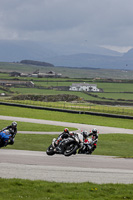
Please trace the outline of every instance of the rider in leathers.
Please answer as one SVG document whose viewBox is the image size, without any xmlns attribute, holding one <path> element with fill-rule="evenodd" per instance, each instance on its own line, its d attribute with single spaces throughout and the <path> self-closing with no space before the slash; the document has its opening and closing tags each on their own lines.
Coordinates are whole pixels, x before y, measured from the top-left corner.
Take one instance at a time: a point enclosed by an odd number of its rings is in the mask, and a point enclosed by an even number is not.
<svg viewBox="0 0 133 200">
<path fill-rule="evenodd" d="M 83 145 L 82 149 L 78 152 L 80 153 L 84 153 L 91 154 L 96 148 L 97 143 L 98 139 L 98 135 L 97 130 L 98 129 L 94 128 L 91 133 L 89 133 L 86 131 L 82 131 L 81 133 L 83 136 L 85 144 L 87 139 L 88 142 L 87 138 L 90 136 L 93 136 L 91 137 L 92 139 L 92 143 L 91 141 L 90 145 L 87 146 L 87 148 L 88 148 L 86 152 L 85 151 L 85 146 Z"/>
<path fill-rule="evenodd" d="M 57 148 L 55 149 L 59 152 L 61 152 L 60 141 L 61 141 L 65 138 L 68 138 L 70 136 L 70 132 L 69 132 L 68 128 L 65 128 L 64 130 L 58 137 L 54 142 L 53 146 Z"/>
<path fill-rule="evenodd" d="M 17 132 L 17 122 L 12 122 L 12 124 L 4 128 L 0 131 L 1 132 L 1 136 L 0 136 L 2 140 L 3 144 L 3 146 L 7 146 L 9 144 L 13 145 L 14 143 L 14 138 Z M 6 135 L 6 130 L 9 130 L 10 134 L 11 135 Z M 10 142 L 7 141 L 10 139 Z"/>
<path fill-rule="evenodd" d="M 97 146 L 98 139 L 98 135 L 97 130 L 98 129 L 94 128 L 91 133 L 88 134 L 88 136 L 92 136 L 92 142 L 93 140 L 92 145 L 91 152 L 95 150 Z"/>
<path fill-rule="evenodd" d="M 65 128 L 63 132 L 64 133 L 61 133 L 55 141 L 53 145 L 54 146 L 55 146 L 57 151 L 60 152 L 61 152 L 60 141 L 62 141 L 62 140 L 67 138 L 75 134 L 77 134 L 80 141 L 80 146 L 82 149 L 83 143 L 83 138 L 82 134 L 77 133 L 73 132 L 69 132 L 68 128 Z"/>
</svg>

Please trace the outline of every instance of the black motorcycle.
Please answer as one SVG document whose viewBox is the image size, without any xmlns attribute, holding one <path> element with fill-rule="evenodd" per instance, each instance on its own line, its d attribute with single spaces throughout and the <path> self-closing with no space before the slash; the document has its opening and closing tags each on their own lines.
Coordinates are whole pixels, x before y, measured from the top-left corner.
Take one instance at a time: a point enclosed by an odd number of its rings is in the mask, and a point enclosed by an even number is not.
<svg viewBox="0 0 133 200">
<path fill-rule="evenodd" d="M 48 147 L 47 152 L 46 150 L 47 155 L 51 155 L 51 156 L 55 154 L 63 154 L 65 156 L 71 156 L 72 154 L 76 154 L 76 152 L 80 145 L 80 141 L 78 137 L 78 135 L 74 134 L 76 135 L 71 136 L 66 139 L 63 139 L 63 140 L 59 142 L 58 146 L 55 147 L 54 145 L 54 141 L 57 139 L 54 138 L 51 145 Z"/>
</svg>

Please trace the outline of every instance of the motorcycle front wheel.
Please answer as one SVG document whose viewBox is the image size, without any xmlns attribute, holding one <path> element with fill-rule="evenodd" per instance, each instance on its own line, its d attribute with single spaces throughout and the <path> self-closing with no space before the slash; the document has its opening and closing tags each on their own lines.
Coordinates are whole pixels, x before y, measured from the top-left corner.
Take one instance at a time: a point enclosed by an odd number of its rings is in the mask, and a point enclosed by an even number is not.
<svg viewBox="0 0 133 200">
<path fill-rule="evenodd" d="M 47 152 L 46 150 L 47 155 L 51 155 L 51 156 L 55 154 L 54 149 L 52 145 L 50 145 L 47 150 Z"/>
<path fill-rule="evenodd" d="M 73 143 L 72 142 L 69 146 L 68 145 L 64 151 L 64 155 L 67 156 L 71 156 L 72 154 L 76 154 L 77 148 L 78 150 L 78 145 Z"/>
</svg>

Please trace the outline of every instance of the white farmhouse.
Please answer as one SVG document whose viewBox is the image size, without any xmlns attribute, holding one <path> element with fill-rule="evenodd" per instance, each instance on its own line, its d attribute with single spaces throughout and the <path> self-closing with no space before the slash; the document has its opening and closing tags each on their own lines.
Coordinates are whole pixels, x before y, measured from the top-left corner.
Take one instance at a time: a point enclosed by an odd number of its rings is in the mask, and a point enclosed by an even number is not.
<svg viewBox="0 0 133 200">
<path fill-rule="evenodd" d="M 88 91 L 97 92 L 100 90 L 98 89 L 96 84 L 81 83 L 72 83 L 72 86 L 70 86 L 69 90 L 74 91 Z"/>
</svg>

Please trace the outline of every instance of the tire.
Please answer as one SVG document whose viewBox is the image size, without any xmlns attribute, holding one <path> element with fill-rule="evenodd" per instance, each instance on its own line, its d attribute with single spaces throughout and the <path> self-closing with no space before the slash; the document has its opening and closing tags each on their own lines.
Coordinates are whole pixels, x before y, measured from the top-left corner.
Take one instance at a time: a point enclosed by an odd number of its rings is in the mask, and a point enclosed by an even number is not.
<svg viewBox="0 0 133 200">
<path fill-rule="evenodd" d="M 80 149 L 78 152 L 78 154 L 83 154 L 82 150 Z"/>
<path fill-rule="evenodd" d="M 64 149 L 64 155 L 67 156 L 71 156 L 72 154 L 76 154 L 77 148 L 78 150 L 78 145 L 73 143 L 71 143 L 68 147 L 68 149 L 67 147 L 65 151 Z"/>
<path fill-rule="evenodd" d="M 47 150 L 46 152 L 48 156 L 49 154 L 51 156 L 55 154 L 54 149 L 52 145 L 50 145 Z"/>
</svg>

